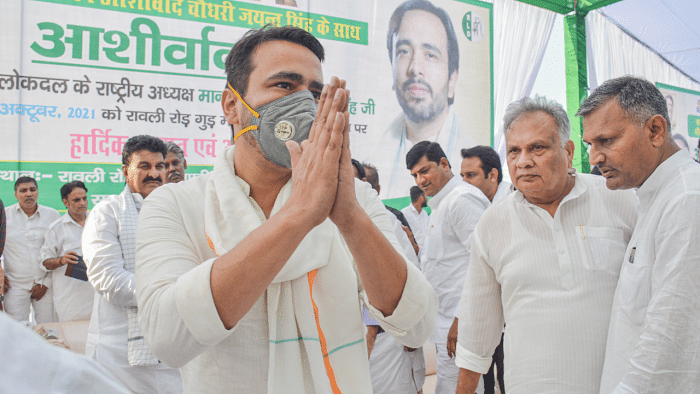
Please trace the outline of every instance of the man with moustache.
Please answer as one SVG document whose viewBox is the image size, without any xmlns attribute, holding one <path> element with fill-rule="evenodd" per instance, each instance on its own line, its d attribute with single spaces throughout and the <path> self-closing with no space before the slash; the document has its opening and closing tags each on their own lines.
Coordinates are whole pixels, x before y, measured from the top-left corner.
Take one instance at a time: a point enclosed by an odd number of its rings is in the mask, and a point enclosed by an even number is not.
<svg viewBox="0 0 700 394">
<path fill-rule="evenodd" d="M 632 192 L 611 192 L 605 187 L 602 177 L 577 173 L 572 167 L 574 144 L 569 138 L 570 128 L 566 111 L 558 104 L 543 97 L 527 98 L 509 104 L 504 119 L 507 161 L 511 177 L 517 190 L 485 212 L 475 230 L 471 245 L 471 257 L 460 302 L 457 365 L 461 368 L 458 394 L 473 393 L 480 375 L 488 371 L 504 326 L 505 385 L 507 394 L 554 393 L 580 394 L 598 392 L 611 308 L 622 257 L 636 220 L 636 198 Z"/>
<path fill-rule="evenodd" d="M 46 272 L 52 272 L 53 278 L 53 297 L 54 307 L 59 322 L 82 320 L 89 320 L 92 312 L 93 302 L 95 291 L 85 277 L 78 279 L 73 276 L 66 276 L 66 270 L 70 267 L 78 272 L 79 267 L 78 262 L 82 259 L 81 240 L 83 229 L 87 215 L 88 200 L 86 185 L 80 181 L 73 181 L 62 186 L 60 191 L 63 202 L 67 209 L 67 213 L 49 226 L 44 236 L 44 242 L 40 252 L 41 269 Z"/>
<path fill-rule="evenodd" d="M 459 129 L 459 122 L 451 108 L 454 98 L 459 66 L 459 51 L 457 39 L 451 20 L 446 11 L 427 0 L 410 0 L 399 5 L 391 16 L 387 36 L 387 47 L 393 71 L 394 82 L 393 89 L 403 111 L 390 125 L 377 144 L 381 151 L 373 156 L 386 159 L 379 167 L 392 170 L 383 172 L 382 184 L 386 186 L 382 198 L 404 197 L 414 182 L 402 167 L 401 162 L 413 145 L 425 140 L 439 143 L 451 163 L 460 163 L 460 149 L 475 145 L 475 141 Z"/>
<path fill-rule="evenodd" d="M 18 321 L 30 320 L 30 304 L 33 308 L 36 323 L 49 323 L 54 321 L 54 312 L 52 291 L 51 274 L 41 270 L 39 266 L 39 252 L 44 240 L 44 234 L 49 225 L 61 216 L 55 209 L 38 204 L 38 187 L 35 179 L 30 177 L 19 177 L 15 183 L 15 196 L 18 202 L 5 208 L 7 223 L 5 248 L 3 253 L 5 273 L 9 285 L 5 291 L 5 312 Z"/>
<path fill-rule="evenodd" d="M 162 185 L 165 174 L 164 158 L 167 154 L 166 144 L 158 138 L 146 135 L 130 137 L 122 149 L 122 168 L 126 184 L 121 194 L 112 196 L 98 203 L 87 218 L 82 235 L 82 250 L 87 269 L 87 275 L 96 292 L 85 351 L 86 355 L 93 358 L 107 369 L 134 393 L 182 393 L 182 385 L 179 371 L 164 365 L 150 352 L 138 327 L 137 316 L 138 311 L 135 284 L 135 260 L 136 226 L 139 213 L 144 200 L 154 190 Z M 152 237 L 163 236 L 158 234 L 148 234 Z"/>
<path fill-rule="evenodd" d="M 601 394 L 644 393 L 700 393 L 700 276 L 700 243 L 696 241 L 700 230 L 700 166 L 673 142 L 667 103 L 659 90 L 651 83 L 643 79 L 627 76 L 605 81 L 582 103 L 577 115 L 583 117 L 584 141 L 590 145 L 589 161 L 600 169 L 608 188 L 614 190 L 635 188 L 639 203 L 639 217 L 625 255 L 614 300 L 600 389 Z"/>
<path fill-rule="evenodd" d="M 421 270 L 438 295 L 439 307 L 436 327 L 429 340 L 436 345 L 437 357 L 437 373 L 436 394 L 454 393 L 457 385 L 459 369 L 454 362 L 454 356 L 458 321 L 456 313 L 469 260 L 472 233 L 484 211 L 490 206 L 490 202 L 478 188 L 464 182 L 453 174 L 445 154 L 438 143 L 423 141 L 416 144 L 406 155 L 406 165 L 416 183 L 431 199 L 428 203 L 431 209 L 426 249 L 421 256 Z"/>
<path fill-rule="evenodd" d="M 166 144 L 168 153 L 165 158 L 165 168 L 166 174 L 164 182 L 167 183 L 177 183 L 185 180 L 185 171 L 187 168 L 187 163 L 184 156 L 184 152 L 180 146 L 171 141 L 167 141 Z"/>
</svg>

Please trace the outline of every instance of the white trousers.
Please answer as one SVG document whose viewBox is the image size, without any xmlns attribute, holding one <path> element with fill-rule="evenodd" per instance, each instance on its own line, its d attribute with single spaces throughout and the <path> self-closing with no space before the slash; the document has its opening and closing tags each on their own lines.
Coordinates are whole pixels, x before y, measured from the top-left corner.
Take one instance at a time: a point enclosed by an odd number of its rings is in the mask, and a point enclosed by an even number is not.
<svg viewBox="0 0 700 394">
<path fill-rule="evenodd" d="M 435 394 L 453 394 L 456 392 L 459 375 L 459 368 L 455 363 L 455 358 L 450 358 L 447 353 L 446 343 L 439 343 L 434 345 L 436 346 L 436 371 L 437 378 Z M 480 394 L 484 393 L 483 379 L 480 378 L 476 393 Z"/>
<path fill-rule="evenodd" d="M 30 320 L 30 315 L 31 311 L 30 306 L 33 306 L 35 322 L 38 324 L 55 322 L 52 287 L 49 287 L 46 293 L 40 301 L 30 300 L 31 294 L 29 290 L 15 286 L 10 283 L 11 287 L 5 295 L 5 299 L 4 304 L 6 313 L 15 320 L 19 322 Z"/>
<path fill-rule="evenodd" d="M 413 379 L 412 363 L 408 353 L 404 350 L 404 346 L 399 343 L 389 334 L 385 332 L 377 335 L 374 346 L 371 353 L 369 361 L 371 379 L 374 394 L 411 394 L 416 393 L 415 385 Z"/>
</svg>

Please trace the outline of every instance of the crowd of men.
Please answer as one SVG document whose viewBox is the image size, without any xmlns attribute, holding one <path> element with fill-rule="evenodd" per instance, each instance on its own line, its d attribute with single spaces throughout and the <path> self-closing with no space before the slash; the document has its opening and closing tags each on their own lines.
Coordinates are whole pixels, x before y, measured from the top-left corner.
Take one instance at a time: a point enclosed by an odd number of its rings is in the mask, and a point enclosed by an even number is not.
<svg viewBox="0 0 700 394">
<path fill-rule="evenodd" d="M 233 47 L 226 61 L 227 85 L 220 102 L 234 142 L 217 160 L 211 172 L 183 182 L 186 163 L 180 147 L 146 135 L 131 137 L 122 148 L 125 189 L 87 211 L 88 190 L 82 182 L 67 183 L 60 191 L 67 214 L 39 205 L 37 181 L 21 177 L 14 186 L 17 203 L 3 210 L 4 305 L 6 314 L 20 321 L 29 319 L 31 305 L 37 323 L 91 319 L 85 353 L 99 365 L 96 379 L 136 393 L 221 392 L 268 393 L 420 393 L 426 373 L 421 347 L 429 341 L 436 347 L 437 393 L 494 393 L 496 380 L 501 393 L 700 393 L 700 244 L 692 238 L 700 225 L 700 166 L 681 153 L 670 135 L 667 102 L 654 85 L 640 78 L 622 77 L 602 83 L 579 108 L 591 162 L 603 176 L 576 173 L 568 117 L 561 105 L 543 98 L 524 98 L 509 105 L 504 118 L 507 169 L 512 184 L 504 180 L 500 157 L 488 146 L 462 146 L 460 163 L 452 163 L 439 141 L 416 141 L 402 158 L 416 185 L 407 189 L 412 201 L 402 212 L 385 206 L 378 196 L 381 189 L 377 167 L 351 159 L 347 83 L 335 76 L 325 85 L 321 67 L 325 52 L 319 41 L 306 31 L 288 26 L 248 31 Z M 396 14 L 394 39 L 403 32 L 402 22 L 428 11 L 408 7 Z M 406 96 L 405 107 L 421 108 L 421 99 Z M 446 59 L 444 74 L 457 79 Z M 417 118 L 407 120 L 407 129 L 422 123 Z M 422 37 L 401 39 L 404 46 Z M 13 347 L 2 341 L 0 350 Z"/>
</svg>

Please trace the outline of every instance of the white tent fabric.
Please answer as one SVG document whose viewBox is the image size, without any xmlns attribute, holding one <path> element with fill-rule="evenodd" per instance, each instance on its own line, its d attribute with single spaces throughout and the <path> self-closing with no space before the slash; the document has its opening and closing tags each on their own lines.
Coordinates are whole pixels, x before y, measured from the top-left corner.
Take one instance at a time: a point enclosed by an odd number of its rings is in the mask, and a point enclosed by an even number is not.
<svg viewBox="0 0 700 394">
<path fill-rule="evenodd" d="M 495 0 L 494 5 L 494 73 L 495 78 L 494 91 L 494 148 L 499 154 L 501 158 L 505 159 L 505 140 L 503 130 L 502 120 L 506 107 L 512 102 L 530 94 L 549 40 L 555 19 L 557 13 L 513 0 Z"/>
<path fill-rule="evenodd" d="M 659 82 L 679 87 L 695 90 L 700 90 L 700 85 L 684 75 L 657 54 L 631 36 L 610 20 L 601 11 L 592 11 L 586 17 L 586 25 L 589 87 L 593 89 L 603 82 L 609 79 L 626 75 L 633 75 L 643 77 L 652 82 Z"/>
</svg>

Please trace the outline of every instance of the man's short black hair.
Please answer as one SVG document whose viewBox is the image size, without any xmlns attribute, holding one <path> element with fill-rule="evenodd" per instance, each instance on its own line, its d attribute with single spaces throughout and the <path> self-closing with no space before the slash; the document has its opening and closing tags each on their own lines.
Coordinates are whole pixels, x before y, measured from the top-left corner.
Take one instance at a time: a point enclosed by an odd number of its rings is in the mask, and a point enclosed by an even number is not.
<svg viewBox="0 0 700 394">
<path fill-rule="evenodd" d="M 461 154 L 464 159 L 475 157 L 479 158 L 482 164 L 480 164 L 486 178 L 494 167 L 498 172 L 497 182 L 500 184 L 503 178 L 500 158 L 494 149 L 488 146 L 478 145 L 471 148 L 461 150 Z"/>
<path fill-rule="evenodd" d="M 366 181 L 371 185 L 374 190 L 379 191 L 379 181 L 378 172 L 377 168 L 373 165 L 368 163 L 362 163 L 363 168 L 364 166 L 366 177 Z"/>
<path fill-rule="evenodd" d="M 459 64 L 459 50 L 457 38 L 452 22 L 448 14 L 444 9 L 437 7 L 427 0 L 408 0 L 397 7 L 394 11 L 390 19 L 387 35 L 387 47 L 390 60 L 393 64 L 393 37 L 398 31 L 401 25 L 405 13 L 412 10 L 422 10 L 433 14 L 441 20 L 442 24 L 445 29 L 447 38 L 448 66 L 448 75 L 452 75 L 453 72 L 458 70 Z M 454 102 L 454 97 L 448 98 L 448 104 L 450 105 Z"/>
<path fill-rule="evenodd" d="M 25 183 L 33 183 L 38 190 L 38 186 L 36 181 L 34 178 L 26 176 L 22 176 L 17 179 L 14 185 L 14 188 L 15 192 L 16 192 L 20 184 Z"/>
<path fill-rule="evenodd" d="M 419 188 L 421 187 L 416 186 L 412 186 L 410 189 L 410 194 L 411 200 L 412 202 L 416 202 L 424 193 L 422 189 Z"/>
<path fill-rule="evenodd" d="M 68 199 L 68 195 L 76 188 L 81 188 L 85 190 L 86 193 L 88 190 L 85 185 L 82 181 L 73 181 L 63 185 L 60 190 L 62 200 L 63 199 Z"/>
<path fill-rule="evenodd" d="M 666 119 L 668 131 L 671 125 L 666 99 L 654 84 L 642 78 L 627 75 L 622 77 L 607 80 L 592 92 L 581 104 L 576 116 L 584 117 L 592 113 L 612 99 L 616 99 L 618 104 L 629 119 L 639 125 L 643 125 L 652 117 L 658 114 Z M 670 130 L 666 135 L 671 136 Z"/>
<path fill-rule="evenodd" d="M 355 168 L 357 170 L 359 179 L 366 179 L 366 174 L 365 170 L 363 166 L 359 161 L 355 159 L 351 159 L 352 164 Z"/>
<path fill-rule="evenodd" d="M 122 149 L 122 163 L 128 166 L 130 163 L 131 155 L 135 152 L 142 150 L 144 150 L 155 153 L 162 153 L 164 160 L 167 155 L 167 147 L 164 141 L 156 137 L 148 135 L 140 135 L 129 138 Z"/>
<path fill-rule="evenodd" d="M 252 58 L 259 45 L 265 42 L 278 40 L 291 42 L 306 47 L 322 62 L 324 61 L 324 49 L 318 39 L 305 30 L 291 26 L 274 27 L 273 25 L 266 25 L 259 29 L 254 29 L 250 30 L 234 45 L 226 59 L 226 65 L 225 70 L 227 77 L 227 81 L 243 98 L 247 90 L 249 77 L 253 70 Z"/>
<path fill-rule="evenodd" d="M 412 147 L 406 155 L 406 164 L 409 171 L 425 156 L 428 160 L 439 164 L 441 159 L 443 158 L 447 159 L 446 155 L 439 144 L 435 142 L 425 141 L 421 141 Z M 448 159 L 448 165 L 451 169 L 451 166 Z"/>
</svg>

